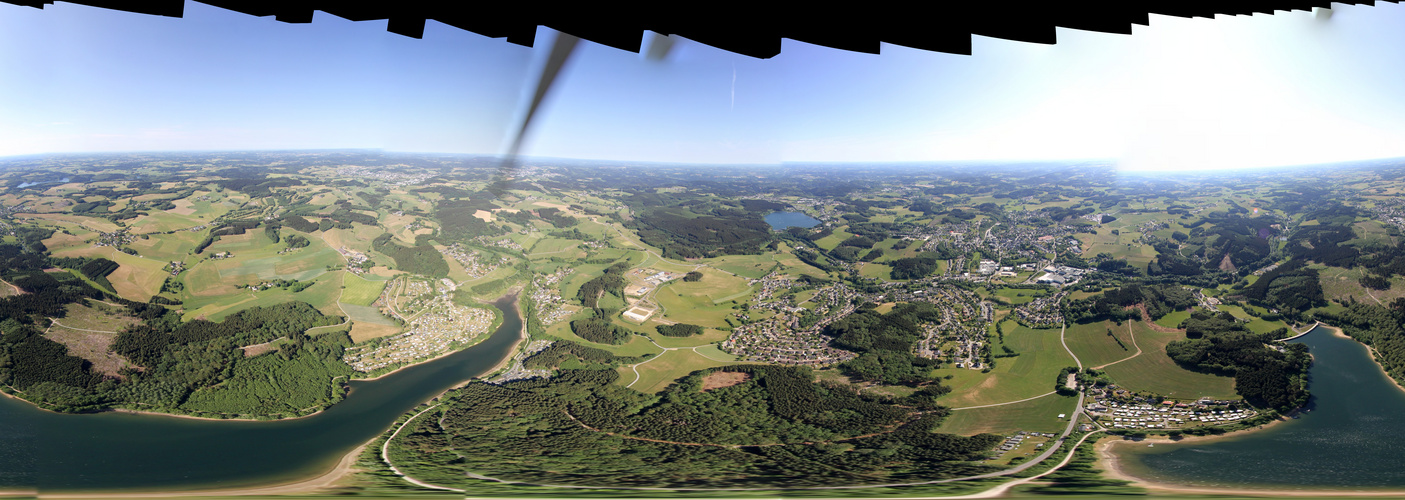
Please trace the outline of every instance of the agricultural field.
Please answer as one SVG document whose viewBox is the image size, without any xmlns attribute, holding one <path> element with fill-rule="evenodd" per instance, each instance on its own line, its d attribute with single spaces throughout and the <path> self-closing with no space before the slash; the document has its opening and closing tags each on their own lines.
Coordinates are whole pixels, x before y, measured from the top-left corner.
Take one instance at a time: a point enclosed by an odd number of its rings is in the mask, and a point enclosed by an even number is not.
<svg viewBox="0 0 1405 500">
<path fill-rule="evenodd" d="M 1086 367 L 1098 367 L 1124 359 L 1136 354 L 1137 348 L 1128 323 L 1119 326 L 1110 321 L 1086 323 L 1072 323 L 1068 325 L 1065 335 L 1065 340 L 1069 348 L 1076 354 Z"/>
<path fill-rule="evenodd" d="M 1068 419 L 1073 417 L 1077 398 L 1072 396 L 1051 395 L 1023 402 L 1000 406 L 952 411 L 937 429 L 938 432 L 970 436 L 983 433 L 992 433 L 1006 435 L 1020 431 L 1056 433 L 1062 432 L 1068 426 Z M 1065 418 L 1058 418 L 1059 414 L 1064 414 Z"/>
<path fill-rule="evenodd" d="M 1059 339 L 1060 329 L 1034 329 L 1023 327 L 1012 321 L 1008 321 L 1003 324 L 1005 344 L 1020 355 L 1013 357 L 995 359 L 995 366 L 989 373 L 963 368 L 943 368 L 933 371 L 937 377 L 953 376 L 952 380 L 944 380 L 943 384 L 953 387 L 953 391 L 940 399 L 942 405 L 952 407 L 973 406 L 1013 401 L 1040 395 L 1053 391 L 1058 373 L 1065 367 L 1075 365 L 1072 357 L 1063 349 Z"/>
<path fill-rule="evenodd" d="M 163 261 L 187 261 L 196 246 L 204 237 L 200 232 L 179 231 L 171 234 L 151 234 L 144 238 L 136 238 L 127 247 L 137 251 L 140 256 Z"/>
<path fill-rule="evenodd" d="M 388 280 L 378 280 L 366 279 L 349 272 L 343 272 L 344 288 L 341 295 L 340 302 L 359 306 L 369 306 L 379 297 L 386 286 Z"/>
<path fill-rule="evenodd" d="M 709 266 L 719 269 L 744 278 L 757 279 L 763 277 L 776 267 L 776 261 L 770 253 L 760 255 L 745 255 L 721 257 L 708 263 Z"/>
<path fill-rule="evenodd" d="M 751 287 L 742 279 L 709 269 L 703 269 L 703 280 L 691 283 L 675 280 L 657 290 L 654 296 L 657 303 L 662 306 L 665 318 L 675 322 L 693 324 L 713 328 L 728 327 L 725 316 L 733 311 L 731 300 L 742 301 L 751 292 Z"/>
<path fill-rule="evenodd" d="M 1180 400 L 1195 399 L 1208 396 L 1218 399 L 1232 399 L 1236 397 L 1233 378 L 1193 372 L 1180 367 L 1166 354 L 1165 347 L 1168 343 L 1186 338 L 1183 332 L 1160 333 L 1149 328 L 1139 321 L 1132 321 L 1132 328 L 1142 355 L 1102 368 L 1112 381 L 1123 388 L 1133 391 L 1150 391 L 1166 397 Z"/>
</svg>

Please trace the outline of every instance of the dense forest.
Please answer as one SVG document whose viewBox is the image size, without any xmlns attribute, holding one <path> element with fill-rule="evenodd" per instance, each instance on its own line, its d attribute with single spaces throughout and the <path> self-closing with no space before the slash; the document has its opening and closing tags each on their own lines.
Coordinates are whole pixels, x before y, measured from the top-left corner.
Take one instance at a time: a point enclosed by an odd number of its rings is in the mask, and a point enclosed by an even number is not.
<svg viewBox="0 0 1405 500">
<path fill-rule="evenodd" d="M 872 308 L 861 308 L 850 315 L 827 326 L 823 333 L 833 338 L 831 346 L 859 353 L 858 357 L 839 365 L 845 373 L 866 381 L 915 386 L 924 385 L 941 386 L 926 375 L 938 364 L 936 360 L 918 357 L 912 354 L 914 344 L 923 337 L 923 331 L 917 324 L 923 321 L 936 322 L 941 320 L 941 311 L 931 303 L 901 303 L 885 315 Z"/>
<path fill-rule="evenodd" d="M 0 245 L 0 258 L 8 267 L 2 273 L 6 280 L 28 293 L 0 298 L 0 385 L 34 403 L 57 411 L 78 411 L 117 407 L 204 415 L 222 418 L 244 415 L 298 415 L 340 399 L 342 392 L 330 383 L 331 377 L 351 375 L 349 367 L 340 361 L 341 348 L 351 343 L 343 331 L 310 337 L 302 333 L 311 327 L 340 323 L 342 318 L 326 316 L 307 304 L 295 302 L 238 311 L 221 322 L 200 320 L 181 322 L 178 314 L 159 305 L 134 302 L 94 289 L 71 274 L 43 272 L 51 263 L 38 252 L 43 246 Z M 95 372 L 90 361 L 70 355 L 66 346 L 42 335 L 39 320 L 65 317 L 68 306 L 88 298 L 102 299 L 126 306 L 126 314 L 143 321 L 120 332 L 112 344 L 113 351 L 135 365 L 116 374 Z M 247 358 L 238 347 L 274 341 L 277 353 Z M 110 261 L 92 260 L 83 265 L 84 270 L 99 276 L 111 271 Z"/>
<path fill-rule="evenodd" d="M 762 218 L 763 212 L 747 210 L 742 202 L 720 201 L 707 201 L 648 193 L 635 193 L 629 200 L 630 206 L 637 207 L 638 215 L 625 225 L 637 232 L 644 243 L 663 249 L 664 257 L 680 259 L 714 257 L 724 255 L 745 255 L 761 253 L 764 246 L 772 240 L 771 228 Z"/>
<path fill-rule="evenodd" d="M 1156 320 L 1172 312 L 1185 310 L 1199 304 L 1195 292 L 1178 285 L 1144 285 L 1134 283 L 1118 288 L 1107 290 L 1100 294 L 1082 299 L 1068 300 L 1062 306 L 1064 316 L 1069 321 L 1083 323 L 1107 320 L 1120 321 L 1131 319 L 1143 319 L 1140 310 L 1132 307 L 1144 304 L 1150 320 Z"/>
<path fill-rule="evenodd" d="M 1286 411 L 1303 406 L 1308 400 L 1308 369 L 1312 363 L 1305 344 L 1277 344 L 1272 341 L 1290 336 L 1286 327 L 1263 334 L 1253 333 L 1228 312 L 1213 313 L 1198 311 L 1183 323 L 1188 339 L 1170 342 L 1166 347 L 1166 353 L 1180 365 L 1193 370 L 1235 377 L 1236 392 L 1251 404 Z"/>
<path fill-rule="evenodd" d="M 972 464 L 1001 438 L 986 433 L 969 438 L 932 432 L 944 416 L 944 410 L 918 411 L 867 398 L 845 387 L 818 385 L 805 368 L 766 366 L 734 366 L 696 372 L 676 382 L 658 395 L 643 394 L 612 384 L 619 375 L 613 370 L 565 370 L 554 379 L 517 381 L 498 385 L 474 383 L 446 396 L 436 418 L 417 419 L 392 445 L 391 458 L 413 476 L 449 486 L 470 479 L 466 472 L 517 482 L 595 486 L 658 487 L 791 487 L 876 484 L 906 481 L 922 481 L 980 473 L 996 469 Z M 718 371 L 734 372 L 745 380 L 739 384 L 703 391 L 703 378 Z"/>
<path fill-rule="evenodd" d="M 414 246 L 407 247 L 393 241 L 393 235 L 386 233 L 372 240 L 372 248 L 376 251 L 383 253 L 395 260 L 397 268 L 410 273 L 439 278 L 448 277 L 449 267 L 442 254 L 429 243 L 426 235 L 419 235 Z"/>
</svg>

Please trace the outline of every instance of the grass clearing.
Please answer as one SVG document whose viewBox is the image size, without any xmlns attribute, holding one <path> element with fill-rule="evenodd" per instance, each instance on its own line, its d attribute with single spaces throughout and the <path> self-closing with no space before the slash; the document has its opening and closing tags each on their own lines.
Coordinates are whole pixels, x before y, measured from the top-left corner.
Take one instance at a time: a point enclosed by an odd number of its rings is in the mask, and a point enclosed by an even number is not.
<svg viewBox="0 0 1405 500">
<path fill-rule="evenodd" d="M 884 264 L 870 262 L 863 264 L 859 271 L 861 276 L 876 279 L 882 281 L 892 281 L 891 275 L 892 267 Z"/>
<path fill-rule="evenodd" d="M 618 384 L 629 385 L 631 389 L 647 393 L 656 393 L 664 389 L 678 379 L 696 371 L 713 367 L 729 365 L 736 363 L 717 361 L 703 356 L 689 349 L 668 350 L 657 357 L 636 366 L 632 370 L 628 367 L 621 367 L 621 378 Z M 636 370 L 640 374 L 636 383 L 634 374 Z"/>
<path fill-rule="evenodd" d="M 1137 343 L 1143 351 L 1142 355 L 1107 367 L 1104 370 L 1113 382 L 1131 391 L 1150 391 L 1172 399 L 1195 399 L 1208 396 L 1218 399 L 1235 399 L 1234 378 L 1194 372 L 1179 367 L 1166 353 L 1165 346 L 1173 341 L 1185 339 L 1184 332 L 1161 333 L 1154 331 L 1139 321 L 1132 321 L 1132 328 L 1136 335 Z"/>
<path fill-rule="evenodd" d="M 1155 321 L 1156 324 L 1170 328 L 1179 328 L 1179 324 L 1190 317 L 1193 311 L 1185 310 L 1183 311 L 1177 311 L 1170 313 Z"/>
<path fill-rule="evenodd" d="M 1268 321 L 1251 315 L 1242 308 L 1238 306 L 1230 305 L 1219 305 L 1218 308 L 1223 311 L 1228 312 L 1237 318 L 1246 319 L 1250 320 L 1244 325 L 1251 331 L 1258 333 L 1267 333 L 1277 329 L 1287 327 L 1287 325 L 1281 321 Z"/>
<path fill-rule="evenodd" d="M 138 319 L 124 314 L 125 309 L 111 306 L 89 299 L 86 306 L 74 303 L 66 304 L 66 315 L 61 318 L 56 318 L 63 327 L 82 330 L 90 330 L 114 333 L 119 332 L 124 328 L 139 323 Z"/>
</svg>

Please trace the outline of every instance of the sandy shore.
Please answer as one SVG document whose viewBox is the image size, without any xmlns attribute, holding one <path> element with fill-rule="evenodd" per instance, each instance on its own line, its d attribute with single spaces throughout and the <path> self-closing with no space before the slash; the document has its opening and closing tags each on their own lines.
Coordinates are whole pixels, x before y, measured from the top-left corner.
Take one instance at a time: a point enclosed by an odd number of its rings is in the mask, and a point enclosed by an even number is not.
<svg viewBox="0 0 1405 500">
<path fill-rule="evenodd" d="M 198 496 L 286 495 L 307 494 L 335 486 L 351 473 L 356 471 L 354 466 L 360 454 L 365 450 L 368 443 L 357 447 L 348 453 L 329 471 L 313 478 L 277 485 L 220 489 L 165 491 L 141 493 L 84 493 L 62 494 L 43 494 L 42 498 L 144 498 Z"/>
<path fill-rule="evenodd" d="M 1150 493 L 1173 494 L 1221 495 L 1277 497 L 1285 496 L 1300 497 L 1405 497 L 1405 491 L 1322 489 L 1267 489 L 1204 487 L 1179 485 L 1154 482 L 1128 474 L 1120 465 L 1119 460 L 1112 449 L 1122 443 L 1130 443 L 1121 446 L 1138 445 L 1145 443 L 1171 443 L 1170 439 L 1148 439 L 1140 441 L 1127 441 L 1115 436 L 1108 436 L 1099 441 L 1096 446 L 1099 468 L 1103 469 L 1105 476 L 1115 479 L 1130 481 L 1132 485 L 1147 489 Z M 1224 438 L 1222 436 L 1185 438 L 1179 442 L 1186 442 L 1220 439 Z M 1242 435 L 1247 432 L 1234 433 Z"/>
</svg>

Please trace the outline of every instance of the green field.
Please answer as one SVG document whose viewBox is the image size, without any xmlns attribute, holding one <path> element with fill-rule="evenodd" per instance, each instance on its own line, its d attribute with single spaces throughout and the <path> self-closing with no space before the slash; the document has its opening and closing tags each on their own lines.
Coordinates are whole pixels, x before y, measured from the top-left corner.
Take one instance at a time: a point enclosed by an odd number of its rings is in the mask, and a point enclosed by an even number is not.
<svg viewBox="0 0 1405 500">
<path fill-rule="evenodd" d="M 954 389 L 951 393 L 941 398 L 941 405 L 952 407 L 961 407 L 1008 402 L 1045 394 L 1054 390 L 1056 376 L 1063 368 L 1074 365 L 1073 359 L 1063 348 L 1059 338 L 1060 329 L 1032 329 L 1021 326 L 1011 320 L 1001 325 L 1005 332 L 1005 345 L 1020 354 L 1016 357 L 995 359 L 995 369 L 988 373 L 964 368 L 943 368 L 934 371 L 937 376 L 953 375 L 953 379 L 942 381 Z"/>
<path fill-rule="evenodd" d="M 831 251 L 838 246 L 838 244 L 853 236 L 849 233 L 840 228 L 835 230 L 832 234 L 814 242 L 816 246 L 820 247 L 827 251 Z"/>
<path fill-rule="evenodd" d="M 534 246 L 530 247 L 529 258 L 548 258 L 553 256 L 566 258 L 567 257 L 574 257 L 582 253 L 576 248 L 581 241 L 567 239 L 553 238 L 546 238 L 536 242 Z"/>
<path fill-rule="evenodd" d="M 1109 320 L 1084 324 L 1072 323 L 1066 328 L 1065 341 L 1086 367 L 1100 366 L 1126 358 L 1137 352 L 1127 324 L 1119 326 Z M 1112 331 L 1114 337 L 1107 334 L 1108 330 Z M 1118 340 L 1122 341 L 1120 346 Z"/>
<path fill-rule="evenodd" d="M 871 262 L 864 264 L 860 271 L 860 275 L 865 277 L 877 279 L 883 281 L 888 281 L 892 279 L 891 276 L 892 267 L 887 265 Z"/>
<path fill-rule="evenodd" d="M 763 277 L 772 269 L 776 267 L 776 260 L 770 253 L 759 255 L 739 255 L 722 257 L 708 263 L 708 265 L 743 277 L 755 279 Z"/>
<path fill-rule="evenodd" d="M 547 335 L 565 340 L 569 340 L 584 345 L 609 351 L 617 356 L 635 356 L 659 353 L 660 348 L 651 343 L 648 338 L 636 335 L 632 336 L 624 344 L 616 345 L 595 343 L 576 336 L 571 330 L 568 321 L 563 321 L 547 327 Z"/>
<path fill-rule="evenodd" d="M 1048 292 L 1042 289 L 1027 289 L 1003 288 L 994 292 L 994 296 L 1000 298 L 1004 303 L 1015 305 L 1021 305 L 1026 304 L 1032 301 L 1036 298 L 1047 296 Z"/>
<path fill-rule="evenodd" d="M 1191 311 L 1175 311 L 1164 316 L 1156 320 L 1155 323 L 1162 326 L 1170 328 L 1179 328 L 1180 323 L 1191 317 Z"/>
<path fill-rule="evenodd" d="M 375 307 L 354 305 L 343 303 L 340 306 L 353 321 L 388 326 L 396 326 L 395 321 L 380 313 L 379 309 Z"/>
<path fill-rule="evenodd" d="M 378 298 L 389 280 L 368 280 L 348 272 L 343 272 L 344 288 L 340 299 L 341 303 L 363 306 L 369 306 Z"/>
<path fill-rule="evenodd" d="M 1043 432 L 1056 433 L 1061 432 L 1068 426 L 1068 419 L 1073 417 L 1077 398 L 1073 396 L 1062 396 L 1055 394 L 1024 402 L 1001 406 L 953 411 L 942 423 L 937 432 L 965 435 L 973 435 L 983 433 L 992 433 L 1008 435 L 1018 431 Z M 1059 419 L 1058 414 L 1064 414 L 1065 418 Z"/>
<path fill-rule="evenodd" d="M 164 261 L 190 261 L 189 255 L 203 237 L 200 233 L 182 231 L 170 234 L 150 234 L 147 239 L 136 238 L 128 246 L 138 252 L 141 256 Z"/>
<path fill-rule="evenodd" d="M 342 316 L 341 310 L 337 306 L 337 299 L 341 293 L 341 280 L 336 274 L 326 274 L 313 280 L 314 284 L 300 292 L 295 292 L 279 288 L 266 289 L 255 292 L 247 290 L 237 290 L 232 293 L 215 297 L 199 297 L 190 299 L 184 305 L 186 309 L 185 318 L 190 319 L 201 317 L 217 322 L 230 314 L 243 309 L 259 306 L 270 306 L 290 301 L 306 302 L 326 314 Z"/>
<path fill-rule="evenodd" d="M 617 383 L 645 393 L 655 393 L 662 390 L 674 381 L 695 371 L 710 367 L 730 365 L 736 363 L 717 361 L 703 356 L 688 349 L 668 350 L 658 356 L 636 366 L 632 370 L 629 366 L 619 368 L 621 377 Z M 634 374 L 637 369 L 638 375 L 637 382 Z"/>
<path fill-rule="evenodd" d="M 1104 370 L 1113 382 L 1130 391 L 1150 391 L 1168 398 L 1185 400 L 1209 396 L 1218 399 L 1231 399 L 1236 397 L 1233 378 L 1193 372 L 1180 367 L 1166 354 L 1165 346 L 1172 341 L 1186 339 L 1183 332 L 1163 333 L 1155 332 L 1137 320 L 1132 325 L 1138 345 L 1142 350 L 1142 355 L 1108 366 Z"/>
<path fill-rule="evenodd" d="M 198 219 L 166 212 L 151 212 L 147 215 L 138 217 L 129 225 L 131 234 L 153 233 L 179 230 L 197 226 L 203 223 Z"/>
<path fill-rule="evenodd" d="M 1221 305 L 1217 308 L 1228 313 L 1238 318 L 1251 320 L 1245 325 L 1249 330 L 1258 333 L 1267 333 L 1288 326 L 1280 321 L 1268 321 L 1251 315 L 1246 312 L 1240 306 L 1226 305 Z"/>
</svg>

